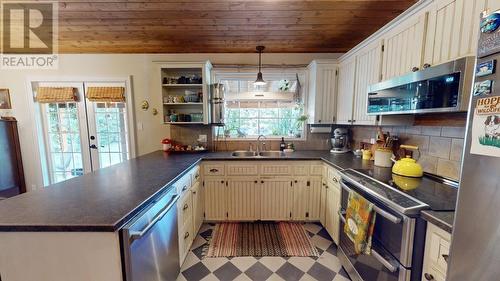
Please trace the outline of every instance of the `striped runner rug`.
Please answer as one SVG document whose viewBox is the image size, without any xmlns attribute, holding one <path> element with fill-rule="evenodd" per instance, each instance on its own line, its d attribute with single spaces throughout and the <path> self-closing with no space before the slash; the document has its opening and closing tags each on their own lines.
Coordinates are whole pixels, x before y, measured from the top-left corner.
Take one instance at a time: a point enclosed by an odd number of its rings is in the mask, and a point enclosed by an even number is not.
<svg viewBox="0 0 500 281">
<path fill-rule="evenodd" d="M 317 250 L 312 244 L 301 223 L 283 222 L 254 222 L 242 223 L 217 223 L 210 241 L 206 257 L 226 257 L 249 256 L 299 256 L 301 257 L 310 256 L 316 257 L 320 255 Z"/>
</svg>

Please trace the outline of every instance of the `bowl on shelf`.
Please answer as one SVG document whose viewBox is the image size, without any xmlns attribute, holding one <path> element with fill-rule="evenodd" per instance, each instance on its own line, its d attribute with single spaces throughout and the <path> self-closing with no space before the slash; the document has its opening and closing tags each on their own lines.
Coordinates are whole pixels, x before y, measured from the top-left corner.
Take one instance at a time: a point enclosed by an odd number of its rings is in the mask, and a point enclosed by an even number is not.
<svg viewBox="0 0 500 281">
<path fill-rule="evenodd" d="M 192 113 L 190 114 L 191 118 L 191 121 L 194 122 L 203 122 L 203 114 L 201 113 Z"/>
</svg>

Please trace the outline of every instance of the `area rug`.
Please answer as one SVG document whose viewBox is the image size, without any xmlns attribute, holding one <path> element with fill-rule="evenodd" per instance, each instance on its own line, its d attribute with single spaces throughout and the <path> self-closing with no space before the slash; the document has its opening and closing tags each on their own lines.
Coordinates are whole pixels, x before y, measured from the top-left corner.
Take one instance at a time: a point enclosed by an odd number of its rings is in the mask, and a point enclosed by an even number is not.
<svg viewBox="0 0 500 281">
<path fill-rule="evenodd" d="M 296 256 L 303 257 L 307 256 L 316 257 L 320 255 L 317 250 L 312 244 L 302 224 L 298 223 L 284 222 L 263 222 L 245 223 L 220 223 L 216 224 L 208 249 L 206 253 L 206 257 L 212 257 L 265 256 Z"/>
</svg>

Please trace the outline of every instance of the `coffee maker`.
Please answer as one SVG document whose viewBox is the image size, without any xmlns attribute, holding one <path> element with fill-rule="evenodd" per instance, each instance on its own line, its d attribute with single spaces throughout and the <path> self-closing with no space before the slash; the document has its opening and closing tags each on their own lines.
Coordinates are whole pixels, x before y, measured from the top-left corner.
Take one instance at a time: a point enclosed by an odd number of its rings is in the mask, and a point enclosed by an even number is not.
<svg viewBox="0 0 500 281">
<path fill-rule="evenodd" d="M 335 128 L 333 138 L 331 138 L 331 142 L 332 148 L 330 151 L 332 153 L 345 153 L 350 151 L 349 146 L 348 130 L 344 128 Z"/>
</svg>

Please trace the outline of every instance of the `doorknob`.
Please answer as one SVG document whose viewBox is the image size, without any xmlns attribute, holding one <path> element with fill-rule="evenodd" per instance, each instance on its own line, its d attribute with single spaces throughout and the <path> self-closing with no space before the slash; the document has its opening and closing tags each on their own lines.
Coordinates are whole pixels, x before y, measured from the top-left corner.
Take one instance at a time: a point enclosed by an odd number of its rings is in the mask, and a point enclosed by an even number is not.
<svg viewBox="0 0 500 281">
<path fill-rule="evenodd" d="M 91 147 L 89 148 L 94 149 L 98 149 L 96 145 L 94 144 L 93 144 L 89 146 Z"/>
</svg>

